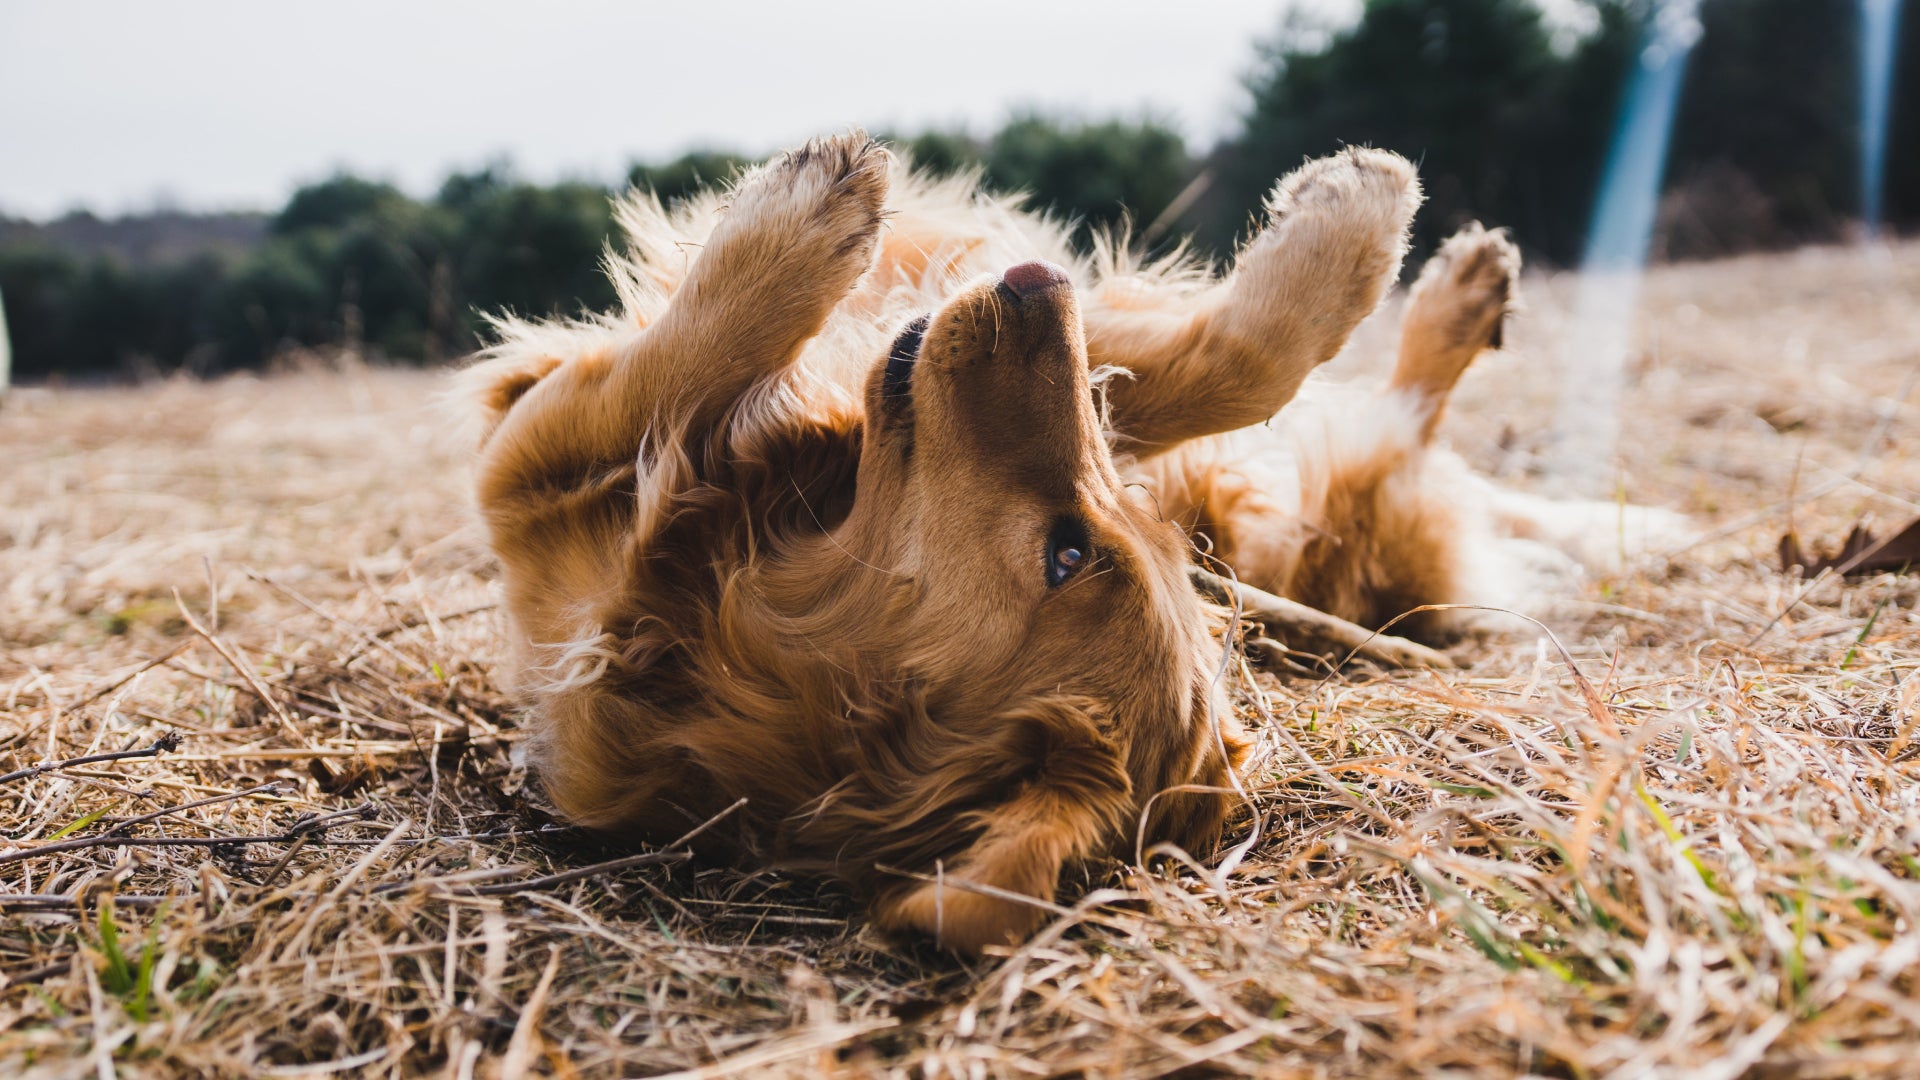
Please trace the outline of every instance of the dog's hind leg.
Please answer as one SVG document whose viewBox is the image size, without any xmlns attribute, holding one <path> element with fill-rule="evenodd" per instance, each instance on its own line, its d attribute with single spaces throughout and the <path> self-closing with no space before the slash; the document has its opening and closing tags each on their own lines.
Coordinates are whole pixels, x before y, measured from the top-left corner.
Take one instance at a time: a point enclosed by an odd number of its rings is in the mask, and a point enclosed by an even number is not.
<svg viewBox="0 0 1920 1080">
<path fill-rule="evenodd" d="M 1501 347 L 1504 321 L 1514 302 L 1521 259 L 1518 251 L 1503 230 L 1487 230 L 1475 221 L 1458 231 L 1433 254 L 1413 287 L 1402 324 L 1397 363 L 1390 382 L 1391 389 L 1409 394 L 1421 415 L 1421 442 L 1429 442 L 1441 419 L 1447 399 L 1462 373 L 1480 352 Z"/>
<path fill-rule="evenodd" d="M 1407 228 L 1421 198 L 1414 167 L 1395 153 L 1355 148 L 1307 164 L 1281 181 L 1266 201 L 1267 226 L 1240 251 L 1230 276 L 1174 311 L 1091 306 L 1086 317 L 1090 361 L 1124 368 L 1132 375 L 1109 381 L 1107 394 L 1117 450 L 1143 459 L 1187 440 L 1265 421 L 1293 397 L 1309 371 L 1338 353 L 1357 324 L 1375 309 L 1397 275 L 1405 250 Z"/>
<path fill-rule="evenodd" d="M 1463 228 L 1436 251 L 1410 293 L 1395 373 L 1381 395 L 1367 402 L 1333 390 L 1288 408 L 1272 425 L 1196 442 L 1143 465 L 1137 475 L 1154 487 L 1172 513 L 1211 541 L 1214 551 L 1248 581 L 1358 623 L 1375 626 L 1415 606 L 1456 601 L 1466 594 L 1470 549 L 1494 542 L 1487 519 L 1487 485 L 1467 476 L 1457 459 L 1429 447 L 1447 398 L 1475 356 L 1500 344 L 1502 324 L 1514 298 L 1520 256 L 1506 235 L 1475 224 Z M 1439 632 L 1447 616 L 1423 615 L 1398 629 L 1416 637 Z"/>
<path fill-rule="evenodd" d="M 1365 407 L 1328 401 L 1281 421 L 1294 436 L 1301 516 L 1311 528 L 1283 586 L 1290 597 L 1373 627 L 1417 606 L 1456 602 L 1472 594 L 1470 570 L 1476 550 L 1492 544 L 1479 484 L 1452 455 L 1430 446 L 1450 392 L 1476 355 L 1500 344 L 1504 318 L 1513 304 L 1520 254 L 1505 234 L 1472 223 L 1447 240 L 1429 260 L 1412 290 L 1402 325 L 1397 365 L 1384 395 Z M 1424 613 L 1401 625 L 1399 632 L 1428 639 L 1454 621 L 1443 613 Z"/>
</svg>

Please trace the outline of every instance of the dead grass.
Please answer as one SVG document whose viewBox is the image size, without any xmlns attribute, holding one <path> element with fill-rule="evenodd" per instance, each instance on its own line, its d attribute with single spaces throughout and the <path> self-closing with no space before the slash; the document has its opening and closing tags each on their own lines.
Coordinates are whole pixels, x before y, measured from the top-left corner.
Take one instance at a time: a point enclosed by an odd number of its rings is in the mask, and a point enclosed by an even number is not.
<svg viewBox="0 0 1920 1080">
<path fill-rule="evenodd" d="M 1577 664 L 1532 635 L 1467 647 L 1470 670 L 1441 677 L 1352 671 L 1319 683 L 1232 672 L 1261 748 L 1249 776 L 1258 831 L 1222 863 L 1092 867 L 1068 912 L 1032 942 L 970 969 L 864 932 L 848 897 L 817 880 L 708 867 L 669 852 L 646 865 L 550 877 L 624 856 L 553 825 L 526 789 L 513 711 L 488 677 L 497 646 L 489 567 L 465 524 L 462 462 L 424 406 L 438 383 L 426 374 L 356 370 L 106 390 L 16 392 L 0 418 L 0 771 L 183 736 L 174 752 L 76 767 L 0 784 L 0 1075 L 647 1074 L 1149 1075 L 1175 1071 L 1332 1076 L 1534 1073 L 1581 1076 L 1911 1076 L 1920 1011 L 1920 581 L 1894 576 L 1809 584 L 1776 572 L 1771 550 L 1785 524 L 1830 544 L 1864 513 L 1890 524 L 1920 512 L 1911 374 L 1920 363 L 1920 244 L 1877 264 L 1835 249 L 1656 272 L 1623 451 L 1622 490 L 1696 513 L 1708 539 L 1665 563 L 1593 582 L 1582 616 L 1556 628 Z M 1529 486 L 1551 419 L 1554 345 L 1571 282 L 1536 278 L 1516 349 L 1471 375 L 1449 433 L 1482 466 Z M 90 837 L 97 846 L 31 854 L 35 845 Z M 209 800 L 111 833 L 129 818 Z"/>
</svg>

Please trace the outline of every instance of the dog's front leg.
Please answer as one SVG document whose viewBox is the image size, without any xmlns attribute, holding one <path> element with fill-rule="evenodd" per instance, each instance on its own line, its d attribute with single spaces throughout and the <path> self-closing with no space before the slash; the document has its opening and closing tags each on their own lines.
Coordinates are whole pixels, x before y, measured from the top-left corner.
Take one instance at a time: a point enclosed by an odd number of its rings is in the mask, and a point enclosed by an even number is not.
<svg viewBox="0 0 1920 1080">
<path fill-rule="evenodd" d="M 1116 450 L 1142 458 L 1165 451 L 1186 440 L 1262 422 L 1291 400 L 1309 371 L 1336 354 L 1362 319 L 1373 311 L 1397 276 L 1406 248 L 1406 231 L 1422 196 L 1412 164 L 1390 152 L 1355 148 L 1309 163 L 1280 181 L 1266 202 L 1266 227 L 1242 249 L 1228 278 L 1176 310 L 1119 306 L 1090 308 L 1086 320 L 1090 360 L 1096 365 L 1115 365 L 1132 373 L 1109 382 L 1108 399 Z"/>
<path fill-rule="evenodd" d="M 790 363 L 872 265 L 889 185 L 890 157 L 885 149 L 861 132 L 813 141 L 770 162 L 744 178 L 661 320 L 649 332 L 656 377 L 681 390 L 676 396 L 696 424 L 713 410 L 727 408 L 754 383 Z"/>
<path fill-rule="evenodd" d="M 890 164 L 886 150 L 861 132 L 812 142 L 772 161 L 745 176 L 661 318 L 603 352 L 567 358 L 514 403 L 489 443 L 490 468 L 483 469 L 482 502 L 494 503 L 522 491 L 565 490 L 631 464 L 643 440 L 710 429 L 753 386 L 788 365 L 872 264 L 887 193 Z"/>
</svg>

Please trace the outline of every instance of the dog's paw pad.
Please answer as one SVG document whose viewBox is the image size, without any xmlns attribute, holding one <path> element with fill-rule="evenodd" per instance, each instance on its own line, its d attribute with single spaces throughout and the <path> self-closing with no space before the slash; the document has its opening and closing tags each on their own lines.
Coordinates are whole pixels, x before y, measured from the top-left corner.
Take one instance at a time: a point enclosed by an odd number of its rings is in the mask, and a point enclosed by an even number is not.
<svg viewBox="0 0 1920 1080">
<path fill-rule="evenodd" d="M 1501 343 L 1501 324 L 1514 305 L 1522 256 L 1504 229 L 1490 230 L 1472 221 L 1443 243 L 1424 267 L 1414 289 L 1416 303 L 1449 313 L 1459 335 L 1484 337 L 1488 346 L 1498 348 Z"/>
<path fill-rule="evenodd" d="M 827 233 L 838 242 L 831 247 L 836 254 L 870 255 L 888 194 L 892 160 L 888 149 L 862 132 L 854 132 L 815 139 L 773 161 L 761 175 L 744 186 L 735 200 L 734 213 L 748 212 L 792 218 L 789 227 Z"/>
<path fill-rule="evenodd" d="M 1505 306 L 1512 298 L 1521 266 L 1520 252 L 1504 229 L 1488 230 L 1477 222 L 1471 222 L 1445 241 L 1433 256 L 1422 276 L 1437 286 L 1459 291 L 1463 298 Z"/>
<path fill-rule="evenodd" d="M 892 168 L 891 153 L 862 132 L 856 131 L 817 139 L 777 157 L 743 177 L 730 196 L 723 216 L 707 244 L 707 256 L 723 248 L 735 252 L 723 260 L 731 269 L 731 287 L 744 288 L 746 282 L 777 278 L 816 296 L 837 295 L 870 266 L 877 249 Z"/>
<path fill-rule="evenodd" d="M 1404 231 L 1423 197 L 1414 165 L 1396 153 L 1368 148 L 1350 147 L 1340 153 L 1309 162 L 1279 181 L 1265 204 L 1274 223 L 1305 215 L 1348 219 L 1355 227 L 1385 229 L 1397 234 Z"/>
</svg>

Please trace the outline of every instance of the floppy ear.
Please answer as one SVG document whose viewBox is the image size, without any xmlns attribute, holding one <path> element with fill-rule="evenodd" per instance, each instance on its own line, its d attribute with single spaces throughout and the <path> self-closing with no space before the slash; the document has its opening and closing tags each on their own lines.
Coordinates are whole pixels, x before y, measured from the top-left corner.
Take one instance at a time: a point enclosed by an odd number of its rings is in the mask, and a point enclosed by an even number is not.
<svg viewBox="0 0 1920 1080">
<path fill-rule="evenodd" d="M 875 904 L 874 921 L 885 931 L 911 930 L 931 935 L 943 948 L 975 955 L 986 945 L 1022 941 L 1044 922 L 1064 864 L 1099 853 L 1133 810 L 1131 782 L 1119 749 L 1083 713 L 1049 710 L 1046 715 L 1012 722 L 1032 725 L 1044 744 L 1035 769 L 1007 801 L 966 815 L 958 824 L 981 830 L 968 847 L 938 868 L 938 880 L 901 887 Z M 979 887 L 1036 898 L 1042 904 L 1033 904 L 984 892 Z"/>
</svg>

